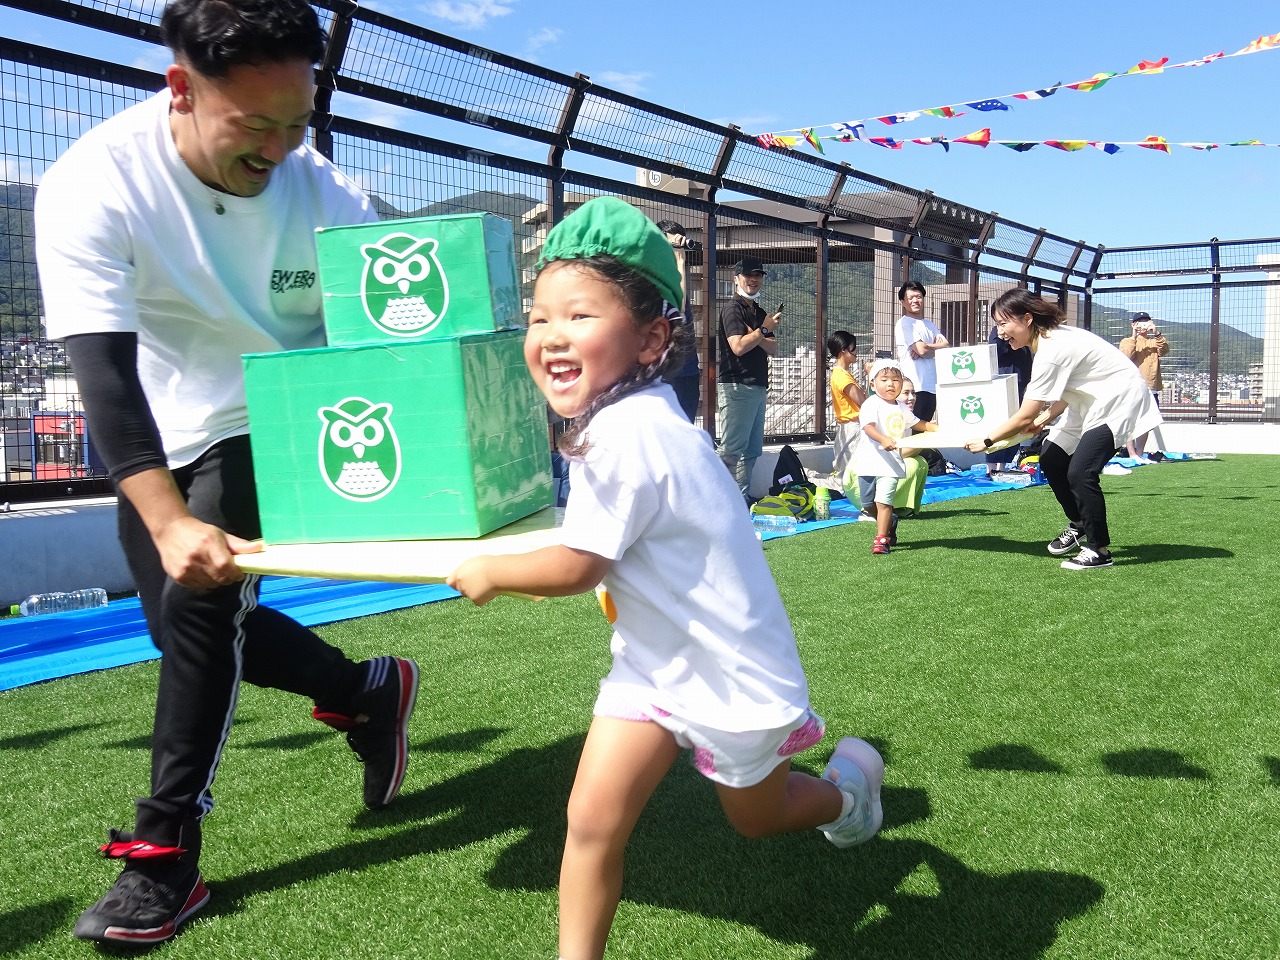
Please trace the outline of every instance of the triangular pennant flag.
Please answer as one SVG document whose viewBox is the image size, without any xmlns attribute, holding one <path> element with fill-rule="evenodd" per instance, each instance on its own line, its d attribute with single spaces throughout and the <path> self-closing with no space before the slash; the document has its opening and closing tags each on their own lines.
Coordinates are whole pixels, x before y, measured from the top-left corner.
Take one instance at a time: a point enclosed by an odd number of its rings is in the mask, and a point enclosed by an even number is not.
<svg viewBox="0 0 1280 960">
<path fill-rule="evenodd" d="M 1040 89 L 1032 91 L 1028 91 L 1013 95 L 1017 99 L 1026 100 L 1030 101 L 1043 99 L 1053 95 L 1062 84 L 1059 82 L 1054 85 L 1045 89 Z"/>
<path fill-rule="evenodd" d="M 1233 56 L 1255 53 L 1264 50 L 1273 48 L 1280 44 L 1280 33 L 1272 35 L 1260 37 L 1241 50 L 1237 51 Z"/>
<path fill-rule="evenodd" d="M 1035 142 L 1015 141 L 997 141 L 1002 145 L 1007 147 L 1017 152 L 1027 152 L 1039 144 Z"/>
<path fill-rule="evenodd" d="M 1186 142 L 1179 145 L 1197 150 L 1208 151 L 1218 148 L 1220 144 L 1209 142 Z"/>
<path fill-rule="evenodd" d="M 799 141 L 799 137 L 779 135 L 775 137 L 775 143 L 778 145 L 790 150 L 794 148 Z"/>
<path fill-rule="evenodd" d="M 890 125 L 906 122 L 916 119 L 919 115 L 919 112 L 907 112 L 903 113 L 897 113 L 885 116 L 874 118 L 881 122 Z"/>
<path fill-rule="evenodd" d="M 932 108 L 921 111 L 924 114 L 937 117 L 946 118 L 954 118 L 965 115 L 961 112 L 957 113 L 951 106 L 943 106 L 945 107 Z"/>
<path fill-rule="evenodd" d="M 854 140 L 861 140 L 865 133 L 865 126 L 861 123 L 839 123 L 832 126 L 841 134 L 841 139 L 847 142 Z"/>
<path fill-rule="evenodd" d="M 1178 64 L 1172 65 L 1171 68 L 1192 67 L 1202 66 L 1219 59 L 1225 57 L 1225 52 L 1220 52 L 1190 61 Z"/>
<path fill-rule="evenodd" d="M 773 133 L 763 133 L 756 137 L 758 143 L 766 149 L 781 145 L 778 138 Z"/>
<path fill-rule="evenodd" d="M 1042 142 L 1048 146 L 1068 152 L 1074 152 L 1082 149 L 1088 145 L 1088 141 L 1082 140 L 1071 140 L 1067 141 L 1053 140 L 1047 140 Z"/>
<path fill-rule="evenodd" d="M 911 142 L 922 145 L 941 145 L 944 149 L 944 151 L 949 152 L 949 143 L 945 137 L 941 136 L 933 136 L 935 137 L 912 139 Z"/>
<path fill-rule="evenodd" d="M 1101 88 L 1110 79 L 1117 75 L 1113 73 L 1098 73 L 1087 80 L 1065 85 L 1069 88 L 1082 92 L 1089 92 Z"/>
<path fill-rule="evenodd" d="M 967 103 L 965 105 L 975 110 L 984 112 L 995 111 L 1006 111 L 1010 109 L 1008 105 L 997 98 L 986 99 Z"/>
<path fill-rule="evenodd" d="M 1256 140 L 1246 140 L 1229 143 L 1226 146 L 1261 146 L 1266 145 L 1262 141 Z"/>
<path fill-rule="evenodd" d="M 1137 143 L 1138 146 L 1148 149 L 1152 149 L 1169 153 L 1169 147 L 1166 139 L 1158 136 L 1149 136 Z"/>
<path fill-rule="evenodd" d="M 976 145 L 985 148 L 991 141 L 991 133 L 990 128 L 984 128 L 962 137 L 952 139 L 951 143 L 964 143 Z"/>
<path fill-rule="evenodd" d="M 824 151 L 819 138 L 814 135 L 812 128 L 805 128 L 802 132 L 805 139 L 819 154 L 823 154 Z"/>
<path fill-rule="evenodd" d="M 1126 71 L 1125 75 L 1146 74 L 1155 74 L 1162 73 L 1164 66 L 1168 63 L 1169 57 L 1164 57 L 1154 62 L 1145 60 L 1141 61 L 1135 66 Z"/>
<path fill-rule="evenodd" d="M 1110 142 L 1090 141 L 1089 145 L 1098 149 L 1109 155 L 1113 155 L 1120 152 L 1121 148 L 1118 144 Z"/>
<path fill-rule="evenodd" d="M 898 150 L 902 148 L 902 142 L 891 138 L 871 137 L 868 142 L 878 146 L 890 149 Z"/>
</svg>

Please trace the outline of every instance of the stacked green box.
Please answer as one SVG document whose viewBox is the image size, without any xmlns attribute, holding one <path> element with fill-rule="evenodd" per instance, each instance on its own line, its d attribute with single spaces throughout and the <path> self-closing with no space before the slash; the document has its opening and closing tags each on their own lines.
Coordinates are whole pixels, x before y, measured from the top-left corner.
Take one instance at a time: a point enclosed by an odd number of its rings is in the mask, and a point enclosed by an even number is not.
<svg viewBox="0 0 1280 960">
<path fill-rule="evenodd" d="M 527 373 L 519 330 L 389 344 L 370 344 L 245 356 L 244 365 L 263 536 L 270 543 L 459 538 L 481 536 L 551 504 L 552 493 L 544 401 Z"/>
<path fill-rule="evenodd" d="M 443 337 L 521 327 L 523 321 L 511 221 L 490 214 L 478 213 L 386 221 L 317 230 L 316 240 L 328 343 L 332 346 Z"/>
</svg>

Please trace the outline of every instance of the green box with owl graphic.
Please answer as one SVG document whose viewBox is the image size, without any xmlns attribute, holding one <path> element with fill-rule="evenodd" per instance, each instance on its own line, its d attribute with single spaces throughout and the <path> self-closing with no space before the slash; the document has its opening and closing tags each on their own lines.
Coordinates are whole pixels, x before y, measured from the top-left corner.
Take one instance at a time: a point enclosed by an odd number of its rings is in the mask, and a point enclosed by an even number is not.
<svg viewBox="0 0 1280 960">
<path fill-rule="evenodd" d="M 371 344 L 244 356 L 245 381 L 263 536 L 270 543 L 460 538 L 479 537 L 553 503 L 545 402 L 527 374 L 520 331 L 506 331 L 394 344 Z"/>
<path fill-rule="evenodd" d="M 936 390 L 937 406 L 937 419 L 939 430 L 951 434 L 979 437 L 1008 420 L 1019 407 L 1016 375 L 997 375 L 993 379 L 971 383 L 939 383 Z"/>
<path fill-rule="evenodd" d="M 404 342 L 521 327 L 523 319 L 514 250 L 512 222 L 487 212 L 395 220 L 319 229 L 316 238 L 327 342 L 332 346 L 378 342 Z"/>
</svg>

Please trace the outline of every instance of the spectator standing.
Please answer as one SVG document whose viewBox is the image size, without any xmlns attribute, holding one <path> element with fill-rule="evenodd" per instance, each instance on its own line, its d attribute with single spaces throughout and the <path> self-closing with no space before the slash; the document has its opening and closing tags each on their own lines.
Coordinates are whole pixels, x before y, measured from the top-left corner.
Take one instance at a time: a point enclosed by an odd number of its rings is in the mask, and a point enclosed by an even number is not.
<svg viewBox="0 0 1280 960">
<path fill-rule="evenodd" d="M 776 330 L 781 320 L 782 310 L 769 315 L 758 303 L 766 271 L 762 261 L 746 256 L 734 266 L 734 296 L 721 311 L 719 318 L 718 397 L 717 425 L 720 435 L 719 455 L 734 477 L 745 501 L 750 502 L 749 490 L 752 472 L 756 461 L 762 453 L 770 360 L 777 352 Z"/>
<path fill-rule="evenodd" d="M 901 286 L 898 293 L 902 314 L 895 328 L 895 340 L 902 376 L 912 380 L 916 388 L 916 414 L 922 421 L 931 421 L 935 415 L 937 403 L 935 351 L 949 346 L 949 342 L 934 324 L 924 317 L 925 288 L 919 281 L 908 281 Z"/>
<path fill-rule="evenodd" d="M 1163 388 L 1160 359 L 1169 353 L 1169 344 L 1147 312 L 1137 312 L 1131 319 L 1131 336 L 1122 339 L 1119 345 L 1120 351 L 1134 362 L 1158 405 L 1160 392 Z M 1148 464 L 1163 458 L 1163 451 L 1157 450 L 1154 458 L 1146 456 L 1145 447 L 1149 433 L 1145 433 L 1129 441 L 1126 450 L 1129 456 L 1141 463 Z"/>
<path fill-rule="evenodd" d="M 861 405 L 867 399 L 867 392 L 858 381 L 855 372 L 857 345 L 856 337 L 847 331 L 837 330 L 828 337 L 827 348 L 830 356 L 835 362 L 829 378 L 836 429 L 833 448 L 835 476 L 842 477 L 861 434 L 861 427 L 858 416 Z"/>
<path fill-rule="evenodd" d="M 313 8 L 301 0 L 173 0 L 162 14 L 160 31 L 174 55 L 165 90 L 87 132 L 43 175 L 35 205 L 37 257 L 50 337 L 62 339 L 81 388 L 90 429 L 119 493 L 119 531 L 153 641 L 162 653 L 152 743 L 150 793 L 137 801 L 134 830 L 114 833 L 102 852 L 125 863 L 112 889 L 81 915 L 73 932 L 82 939 L 144 947 L 167 939 L 210 898 L 199 867 L 204 817 L 213 809 L 212 783 L 230 732 L 240 680 L 303 695 L 315 702 L 314 717 L 343 731 L 364 765 L 364 803 L 374 809 L 390 802 L 402 784 L 419 673 L 413 661 L 388 656 L 356 663 L 293 620 L 258 604 L 258 577 L 241 574 L 233 555 L 255 551 L 260 533 L 241 365 L 241 354 L 320 346 L 324 342 L 314 229 L 377 219 L 365 194 L 303 141 L 314 109 L 314 65 L 323 58 L 326 39 Z"/>
</svg>

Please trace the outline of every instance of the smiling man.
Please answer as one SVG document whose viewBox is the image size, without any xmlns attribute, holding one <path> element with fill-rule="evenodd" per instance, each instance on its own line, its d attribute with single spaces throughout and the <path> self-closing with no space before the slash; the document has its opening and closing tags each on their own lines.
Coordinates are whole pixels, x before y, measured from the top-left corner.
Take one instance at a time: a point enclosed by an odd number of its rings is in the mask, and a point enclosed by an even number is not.
<svg viewBox="0 0 1280 960">
<path fill-rule="evenodd" d="M 257 577 L 240 574 L 233 555 L 252 551 L 260 534 L 240 355 L 319 346 L 324 342 L 314 229 L 377 219 L 364 193 L 303 141 L 313 109 L 315 65 L 327 42 L 313 9 L 302 0 L 176 0 L 165 9 L 160 28 L 174 55 L 165 90 L 92 129 L 43 175 L 35 206 L 37 256 L 50 338 L 65 338 L 94 441 L 118 489 L 120 534 L 154 643 L 162 652 L 152 744 L 151 791 L 138 801 L 134 831 L 114 834 L 102 851 L 125 864 L 114 886 L 79 918 L 74 934 L 84 939 L 144 946 L 166 940 L 210 898 L 198 865 L 204 818 L 213 809 L 212 784 L 228 736 L 241 680 L 307 696 L 317 719 L 343 731 L 364 766 L 363 803 L 373 809 L 390 803 L 402 785 L 419 672 L 411 660 L 387 656 L 356 663 L 286 616 L 258 605 Z"/>
</svg>

